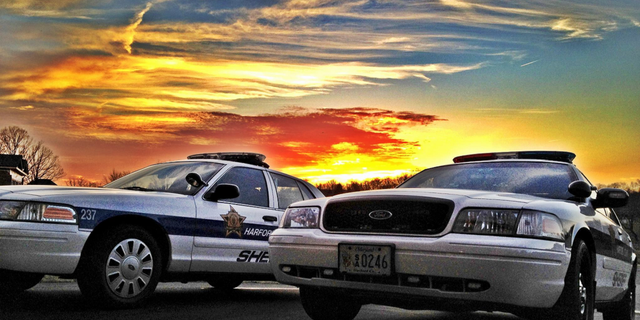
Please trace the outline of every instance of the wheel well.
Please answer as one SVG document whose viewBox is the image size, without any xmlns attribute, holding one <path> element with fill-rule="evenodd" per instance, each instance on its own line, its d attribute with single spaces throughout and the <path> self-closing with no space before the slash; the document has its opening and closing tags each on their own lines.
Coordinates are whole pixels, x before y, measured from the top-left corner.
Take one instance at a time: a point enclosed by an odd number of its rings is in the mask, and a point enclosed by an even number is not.
<svg viewBox="0 0 640 320">
<path fill-rule="evenodd" d="M 103 235 L 111 230 L 116 229 L 124 225 L 139 227 L 151 233 L 151 234 L 158 243 L 161 251 L 163 271 L 167 270 L 171 252 L 170 240 L 166 231 L 158 222 L 152 219 L 141 216 L 133 215 L 123 215 L 111 218 L 104 221 L 94 228 L 83 248 L 81 255 L 80 266 L 88 250 L 97 242 L 101 239 Z M 79 271 L 76 268 L 76 273 Z"/>
<path fill-rule="evenodd" d="M 593 238 L 591 234 L 587 229 L 583 228 L 577 232 L 572 243 L 572 247 L 578 240 L 580 240 L 584 241 L 587 246 L 588 247 L 591 258 L 592 264 L 592 268 L 595 275 L 596 258 L 596 254 L 595 243 Z"/>
</svg>

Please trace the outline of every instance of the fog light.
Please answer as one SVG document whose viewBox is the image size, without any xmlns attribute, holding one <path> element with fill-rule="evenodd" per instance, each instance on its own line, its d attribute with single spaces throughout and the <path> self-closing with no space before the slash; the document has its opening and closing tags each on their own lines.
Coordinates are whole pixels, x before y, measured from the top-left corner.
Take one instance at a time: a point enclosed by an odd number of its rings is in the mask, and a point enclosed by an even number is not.
<svg viewBox="0 0 640 320">
<path fill-rule="evenodd" d="M 323 272 L 324 275 L 327 276 L 333 276 L 334 274 L 334 270 L 330 269 L 324 269 Z"/>
<path fill-rule="evenodd" d="M 473 282 L 471 283 L 469 283 L 467 287 L 470 289 L 480 289 L 482 286 L 482 284 Z"/>
<path fill-rule="evenodd" d="M 477 291 L 482 289 L 483 288 L 483 284 L 479 282 L 470 282 L 468 283 L 467 284 L 467 289 L 474 291 Z"/>
<path fill-rule="evenodd" d="M 288 274 L 289 273 L 293 270 L 292 269 L 290 266 L 284 266 L 282 267 L 281 268 L 281 269 L 283 272 Z"/>
<path fill-rule="evenodd" d="M 411 283 L 418 283 L 420 282 L 420 278 L 416 276 L 409 276 L 407 279 L 408 282 Z"/>
</svg>

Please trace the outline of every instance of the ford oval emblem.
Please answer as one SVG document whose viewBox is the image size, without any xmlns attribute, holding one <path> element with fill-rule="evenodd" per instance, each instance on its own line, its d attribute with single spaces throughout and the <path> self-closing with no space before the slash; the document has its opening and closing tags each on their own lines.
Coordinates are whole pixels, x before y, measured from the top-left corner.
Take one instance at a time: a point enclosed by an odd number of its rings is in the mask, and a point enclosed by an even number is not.
<svg viewBox="0 0 640 320">
<path fill-rule="evenodd" d="M 378 220 L 385 220 L 391 218 L 393 214 L 389 211 L 385 210 L 377 210 L 373 211 L 368 214 L 371 219 Z"/>
</svg>

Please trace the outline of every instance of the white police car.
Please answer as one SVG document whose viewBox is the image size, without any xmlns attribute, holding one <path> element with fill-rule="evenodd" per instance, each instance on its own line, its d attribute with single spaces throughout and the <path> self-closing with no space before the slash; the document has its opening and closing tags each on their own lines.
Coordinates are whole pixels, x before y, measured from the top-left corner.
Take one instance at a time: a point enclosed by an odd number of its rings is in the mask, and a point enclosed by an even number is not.
<svg viewBox="0 0 640 320">
<path fill-rule="evenodd" d="M 231 289 L 248 279 L 273 279 L 267 241 L 269 235 L 276 228 L 285 208 L 294 201 L 322 197 L 320 191 L 305 181 L 268 169 L 263 155 L 246 153 L 193 154 L 188 160 L 156 164 L 134 172 L 101 188 L 85 188 L 29 185 L 0 187 L 0 293 L 10 294 L 25 290 L 37 284 L 45 274 L 76 278 L 81 291 L 97 303 L 109 306 L 129 306 L 140 302 L 151 294 L 159 281 L 177 281 L 206 280 L 216 288 Z"/>
<path fill-rule="evenodd" d="M 436 309 L 455 311 L 484 310 L 500 310 L 535 319 L 593 319 L 595 307 L 602 312 L 606 320 L 626 320 L 635 318 L 635 278 L 637 263 L 629 235 L 623 230 L 612 208 L 625 205 L 629 195 L 623 190 L 610 188 L 597 190 L 572 163 L 575 155 L 567 152 L 515 152 L 471 155 L 454 158 L 454 164 L 424 170 L 394 190 L 360 192 L 294 203 L 286 211 L 280 226 L 269 238 L 271 263 L 278 282 L 300 286 L 301 304 L 312 319 L 354 319 L 363 304 L 373 303 L 407 308 Z"/>
</svg>

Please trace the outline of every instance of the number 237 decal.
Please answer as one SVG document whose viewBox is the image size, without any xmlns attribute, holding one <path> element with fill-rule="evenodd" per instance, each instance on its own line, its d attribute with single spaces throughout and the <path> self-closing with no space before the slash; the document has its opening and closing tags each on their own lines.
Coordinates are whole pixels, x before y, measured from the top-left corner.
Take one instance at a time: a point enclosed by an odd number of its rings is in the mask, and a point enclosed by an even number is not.
<svg viewBox="0 0 640 320">
<path fill-rule="evenodd" d="M 80 212 L 81 216 L 81 220 L 88 220 L 92 221 L 95 220 L 96 214 L 96 210 L 92 209 L 81 209 Z"/>
</svg>

